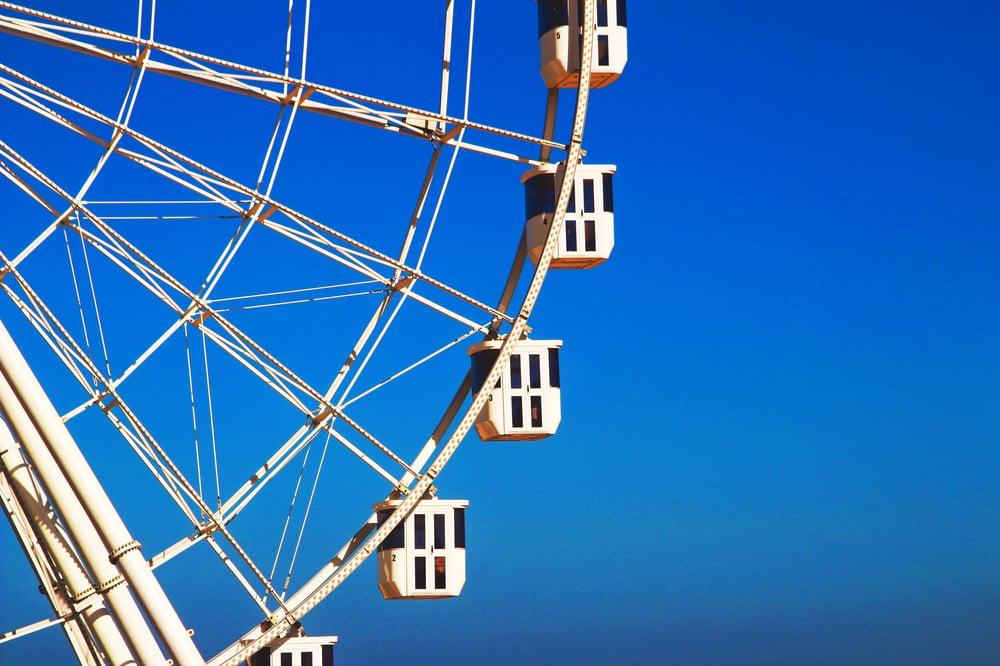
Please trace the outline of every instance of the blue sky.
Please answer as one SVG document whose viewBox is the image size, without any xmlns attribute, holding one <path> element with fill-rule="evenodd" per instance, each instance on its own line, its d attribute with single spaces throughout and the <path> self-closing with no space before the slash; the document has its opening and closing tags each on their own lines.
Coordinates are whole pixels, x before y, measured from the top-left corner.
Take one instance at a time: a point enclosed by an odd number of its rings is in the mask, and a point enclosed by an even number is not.
<svg viewBox="0 0 1000 666">
<path fill-rule="evenodd" d="M 461 598 L 439 602 L 385 602 L 378 593 L 370 561 L 305 620 L 311 633 L 340 635 L 339 663 L 919 664 L 991 664 L 1000 659 L 1000 446 L 1000 315 L 997 308 L 1000 201 L 1000 52 L 995 45 L 1000 9 L 991 3 L 711 3 L 629 2 L 629 65 L 616 84 L 593 93 L 584 142 L 590 162 L 615 163 L 616 245 L 611 260 L 594 270 L 550 273 L 532 322 L 534 337 L 563 339 L 563 422 L 556 437 L 533 443 L 483 444 L 470 435 L 437 484 L 445 496 L 468 498 L 468 581 Z M 275 195 L 316 218 L 334 212 L 350 232 L 396 248 L 370 220 L 407 215 L 428 154 L 418 142 L 308 116 L 298 121 Z M 405 7 L 365 24 L 344 8 L 314 7 L 308 78 L 417 106 L 434 107 L 440 49 L 437 13 Z M 462 153 L 443 221 L 443 242 L 427 268 L 493 300 L 499 292 L 522 214 L 518 166 Z M 237 178 L 255 178 L 275 110 L 169 81 L 149 82 L 138 102 L 134 125 Z M 470 118 L 534 134 L 540 127 L 545 93 L 537 74 L 533 3 L 479 3 Z M 275 70 L 282 66 L 284 6 L 159 2 L 158 40 Z M 158 571 L 206 656 L 260 618 L 224 584 L 204 552 Z M 81 441 L 147 553 L 186 532 L 128 454 L 98 441 Z M 51 57 L 2 36 L 0 58 L 86 99 L 101 99 L 99 80 L 121 91 L 129 74 L 108 65 Z M 308 557 L 329 557 L 383 489 L 355 479 L 347 462 L 323 472 L 332 543 L 313 532 Z M 97 153 L 22 114 L 8 141 L 76 187 Z M 1 536 L 2 575 L 0 632 L 46 616 L 14 541 Z M 292 309 L 258 321 L 256 330 L 304 368 L 327 358 L 296 335 L 318 324 L 337 336 L 341 312 L 330 309 L 318 321 Z M 59 663 L 69 652 L 51 630 L 0 647 L 0 663 Z M 174 227 L 163 246 L 198 267 L 226 233 L 194 224 Z M 0 182 L 0 251 L 21 247 L 16 219 L 45 223 Z M 233 403 L 230 426 L 238 431 L 229 459 L 239 477 L 243 442 L 271 437 L 268 414 L 243 414 Z M 397 419 L 374 420 L 393 442 L 422 439 L 405 424 L 447 400 L 429 390 Z M 233 288 L 283 281 L 283 271 L 235 266 Z M 125 290 L 105 316 L 123 326 L 122 345 L 138 338 L 123 315 L 141 296 Z M 418 318 L 404 322 L 396 349 L 436 335 L 435 322 Z M 130 4 L 101 24 L 129 31 L 135 15 Z M 25 339 L 45 378 L 58 376 L 37 343 Z M 136 395 L 155 395 L 157 375 L 136 378 Z M 248 517 L 271 531 L 284 508 Z M 148 411 L 167 428 L 176 402 Z M 75 404 L 70 389 L 52 388 L 61 409 Z M 158 186 L 124 169 L 137 191 Z M 180 343 L 153 368 L 175 367 Z M 461 352 L 441 372 L 460 372 Z M 254 404 L 258 389 L 248 386 L 242 404 Z M 291 250 L 276 266 L 301 262 Z M 0 311 L 6 323 L 15 315 L 6 301 Z"/>
</svg>

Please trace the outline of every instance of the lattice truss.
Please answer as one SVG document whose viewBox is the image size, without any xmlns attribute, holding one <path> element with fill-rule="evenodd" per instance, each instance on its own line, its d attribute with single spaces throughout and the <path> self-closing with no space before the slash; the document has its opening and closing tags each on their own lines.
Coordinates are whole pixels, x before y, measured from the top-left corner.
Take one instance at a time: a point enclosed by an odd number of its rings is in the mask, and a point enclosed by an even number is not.
<svg viewBox="0 0 1000 666">
<path fill-rule="evenodd" d="M 68 421 L 93 408 L 102 411 L 192 524 L 198 536 L 182 539 L 155 558 L 156 564 L 205 538 L 222 555 L 216 539 L 221 535 L 242 558 L 248 577 L 226 558 L 248 590 L 260 585 L 278 599 L 283 597 L 226 528 L 258 492 L 321 434 L 330 437 L 398 491 L 404 493 L 428 455 L 405 456 L 350 415 L 350 405 L 475 335 L 495 331 L 513 318 L 497 308 L 424 272 L 421 266 L 434 222 L 420 224 L 444 147 L 462 149 L 534 165 L 538 160 L 487 145 L 490 137 L 517 142 L 531 150 L 565 146 L 435 111 L 405 106 L 309 81 L 289 74 L 269 72 L 160 43 L 151 38 L 152 22 L 131 36 L 1 2 L 0 31 L 131 68 L 131 84 L 114 118 L 10 66 L 0 63 L 0 96 L 101 147 L 101 157 L 81 187 L 70 192 L 8 142 L 0 139 L 0 173 L 47 213 L 49 222 L 18 249 L 3 248 L 0 287 L 72 374 L 88 398 L 63 414 Z M 189 478 L 131 405 L 126 389 L 130 378 L 165 345 L 182 337 L 189 349 L 195 340 L 219 350 L 263 383 L 301 416 L 300 424 L 235 492 L 207 500 L 202 481 Z M 324 223 L 291 208 L 271 196 L 285 147 L 297 114 L 316 114 L 424 139 L 433 147 L 423 184 L 396 255 L 383 253 Z M 145 77 L 168 76 L 272 104 L 277 118 L 257 182 L 246 185 L 129 126 Z M 230 316 L 235 310 L 356 297 L 374 300 L 359 335 L 324 384 L 307 380 Z M 347 277 L 336 284 L 222 299 L 214 297 L 225 274 L 261 229 L 276 235 L 336 267 Z M 155 335 L 126 361 L 111 364 L 92 267 L 102 259 L 163 306 Z M 155 235 L 139 231 L 133 237 L 121 230 L 140 220 L 211 218 L 228 221 L 231 234 L 206 274 L 183 275 L 156 261 Z M 356 382 L 406 302 L 455 323 L 456 336 L 364 388 Z M 157 201 L 94 201 L 87 197 L 104 169 L 115 160 L 125 160 L 183 189 L 187 198 Z M 78 315 L 60 315 L 21 268 L 54 244 L 64 246 L 74 281 Z M 71 333 L 70 316 L 81 318 L 80 334 Z M 483 140 L 478 143 L 464 139 L 470 129 Z M 436 215 L 446 188 L 438 185 Z M 431 440 L 438 439 L 447 426 L 441 422 Z"/>
<path fill-rule="evenodd" d="M 470 423 L 454 424 L 468 400 L 469 382 L 463 351 L 473 341 L 508 331 L 514 339 L 523 333 L 550 257 L 539 263 L 523 303 L 511 309 L 524 264 L 524 243 L 511 238 L 506 283 L 495 307 L 474 278 L 460 288 L 453 277 L 435 277 L 428 252 L 458 154 L 463 151 L 529 166 L 548 163 L 554 148 L 573 167 L 579 159 L 585 97 L 579 100 L 571 143 L 552 141 L 556 96 L 550 92 L 544 139 L 470 120 L 469 105 L 475 2 L 469 17 L 463 117 L 447 115 L 453 18 L 451 2 L 447 6 L 439 109 L 416 108 L 328 86 L 307 79 L 308 7 L 295 23 L 290 2 L 284 71 L 272 72 L 157 42 L 153 12 L 141 2 L 135 34 L 125 34 L 0 1 L 0 32 L 118 67 L 128 74 L 128 85 L 110 111 L 0 60 L 0 98 L 60 133 L 92 144 L 97 157 L 88 174 L 71 185 L 48 163 L 18 149 L 17 131 L 0 138 L 0 175 L 19 192 L 31 212 L 24 222 L 0 219 L 0 288 L 74 379 L 83 397 L 62 413 L 67 423 L 102 412 L 190 524 L 191 531 L 149 558 L 156 567 L 195 544 L 206 541 L 267 617 L 302 617 L 297 610 L 350 574 L 341 567 L 376 529 L 372 515 L 297 595 L 287 596 L 290 568 L 282 586 L 274 578 L 292 513 L 291 507 L 269 573 L 230 530 L 234 520 L 280 474 L 299 460 L 304 471 L 312 443 L 337 444 L 382 484 L 382 495 L 365 501 L 425 492 Z M 292 208 L 275 194 L 293 126 L 312 115 L 362 125 L 381 132 L 414 137 L 430 147 L 425 170 L 389 252 L 384 239 L 363 243 L 358 228 Z M 232 177 L 138 130 L 133 122 L 145 81 L 161 76 L 269 107 L 274 121 L 256 178 Z M 222 360 L 270 396 L 288 427 L 278 442 L 257 450 L 238 484 L 220 477 L 211 382 Z M 435 375 L 441 359 L 459 357 L 462 365 L 419 440 L 380 437 L 387 408 L 365 409 L 367 399 L 384 394 L 391 403 L 412 394 L 393 387 Z M 186 451 L 178 454 L 175 429 L 161 436 L 137 402 L 148 393 L 166 357 L 186 380 L 181 386 L 191 423 Z M 337 340 L 283 345 L 272 329 L 286 318 Z M 211 243 L 192 237 L 189 256 L 165 253 L 164 235 L 211 228 Z M 289 316 L 289 307 L 322 307 L 349 302 L 349 327 L 330 308 L 309 316 Z M 155 198 L 135 198 L 125 175 L 140 174 L 136 182 L 156 181 Z M 58 288 L 46 272 L 58 255 L 68 276 Z M 300 268 L 319 282 L 310 285 L 284 278 Z M 558 230 L 570 193 L 564 186 L 553 228 Z M 233 285 L 267 285 L 274 274 L 277 286 L 248 292 Z M 391 343 L 398 351 L 386 358 L 381 351 Z M 510 354 L 503 352 L 490 382 Z M 414 336 L 415 322 L 431 333 Z M 322 463 L 314 466 L 314 494 Z M 302 472 L 290 500 L 294 509 Z M 247 634 L 259 643 L 271 634 Z M 290 71 L 297 55 L 300 72 Z"/>
</svg>

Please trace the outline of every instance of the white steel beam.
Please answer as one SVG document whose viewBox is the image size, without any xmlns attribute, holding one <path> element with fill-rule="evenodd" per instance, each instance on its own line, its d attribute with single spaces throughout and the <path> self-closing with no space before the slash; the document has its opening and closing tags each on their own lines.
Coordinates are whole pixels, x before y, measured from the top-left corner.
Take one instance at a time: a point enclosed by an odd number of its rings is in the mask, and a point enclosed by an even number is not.
<svg viewBox="0 0 1000 666">
<path fill-rule="evenodd" d="M 96 650 L 89 639 L 82 617 L 77 613 L 64 585 L 46 553 L 33 526 L 37 524 L 37 520 L 30 518 L 28 512 L 37 506 L 29 502 L 22 507 L 21 500 L 5 469 L 0 469 L 0 502 L 11 526 L 39 582 L 39 588 L 47 597 L 56 615 L 54 619 L 35 623 L 29 627 L 18 629 L 0 636 L 0 644 L 6 636 L 17 636 L 57 624 L 61 626 L 79 663 L 84 666 L 98 666 Z M 0 430 L 5 429 L 4 425 L 0 422 Z M 5 453 L 0 450 L 0 458 Z"/>
<path fill-rule="evenodd" d="M 85 665 L 98 663 L 90 644 L 79 625 L 83 624 L 93 635 L 111 664 L 116 665 L 135 664 L 134 660 L 122 636 L 78 558 L 65 533 L 48 507 L 48 502 L 32 475 L 20 449 L 4 423 L 0 422 L 0 463 L 3 473 L 0 477 L 6 482 L 15 508 L 23 514 L 25 523 L 29 527 L 59 576 L 57 584 L 45 586 L 51 589 L 47 593 L 58 616 L 66 618 L 63 627 L 80 662 Z"/>
<path fill-rule="evenodd" d="M 103 596 L 110 611 L 139 663 L 160 664 L 164 658 L 154 637 L 129 591 L 122 576 L 110 559 L 110 550 L 102 540 L 93 522 L 74 492 L 7 379 L 7 372 L 0 372 L 0 410 L 30 458 L 41 482 L 66 526 L 96 584 L 95 589 Z M 0 340 L 0 362 L 7 362 L 8 354 Z M 0 321 L 0 330 L 5 334 L 6 330 Z"/>
<path fill-rule="evenodd" d="M 595 8 L 593 1 L 584 3 L 582 61 L 571 142 L 552 225 L 519 312 L 499 350 L 497 358 L 483 383 L 484 388 L 475 395 L 469 408 L 439 453 L 399 505 L 374 532 L 370 538 L 327 578 L 321 582 L 319 574 L 288 600 L 287 605 L 292 608 L 291 612 L 276 612 L 269 620 L 267 629 L 234 652 L 228 649 L 211 661 L 212 666 L 235 666 L 243 659 L 286 632 L 290 627 L 325 598 L 357 568 L 398 524 L 408 516 L 432 485 L 434 480 L 458 448 L 490 396 L 489 388 L 498 380 L 518 342 L 527 329 L 527 324 L 558 243 L 573 186 L 575 172 L 582 155 L 582 141 L 591 74 L 591 58 L 594 40 Z"/>
<path fill-rule="evenodd" d="M 142 555 L 139 543 L 132 538 L 108 497 L 4 326 L 0 322 L 0 371 L 5 381 L 0 383 L 3 393 L 3 409 L 7 415 L 22 409 L 44 443 L 40 448 L 35 441 L 29 449 L 26 436 L 28 428 L 23 418 L 15 429 L 51 493 L 50 481 L 57 485 L 65 478 L 68 494 L 76 496 L 79 507 L 85 512 L 105 546 L 105 557 L 119 568 L 176 663 L 180 666 L 200 666 L 204 661 Z M 147 652 L 151 653 L 148 662 L 153 663 L 162 657 L 152 656 L 159 651 L 145 623 L 125 631 L 128 636 L 149 634 L 150 646 L 144 636 L 139 646 L 133 644 L 142 654 L 137 656 L 145 663 Z M 39 459 L 50 459 L 53 466 L 43 472 Z"/>
<path fill-rule="evenodd" d="M 311 99 L 302 102 L 301 109 L 432 140 L 438 135 L 432 131 L 414 129 L 401 120 L 408 114 L 424 117 L 441 127 L 459 126 L 523 142 L 565 150 L 567 146 L 521 133 L 384 100 L 232 62 L 29 9 L 9 2 L 0 2 L 0 9 L 7 9 L 30 15 L 51 22 L 46 24 L 0 14 L 0 31 L 24 37 L 133 67 L 143 64 L 146 70 L 249 96 L 279 104 L 286 103 L 288 87 L 302 86 L 313 90 L 314 94 L 349 106 L 339 107 Z M 188 63 L 189 69 L 148 58 L 145 63 L 140 63 L 141 54 L 131 55 L 62 35 L 63 30 L 78 37 L 146 47 L 152 51 Z M 381 111 L 372 107 L 382 107 L 388 111 Z M 273 90 L 261 87 L 269 84 Z M 250 85 L 249 81 L 262 85 Z"/>
</svg>

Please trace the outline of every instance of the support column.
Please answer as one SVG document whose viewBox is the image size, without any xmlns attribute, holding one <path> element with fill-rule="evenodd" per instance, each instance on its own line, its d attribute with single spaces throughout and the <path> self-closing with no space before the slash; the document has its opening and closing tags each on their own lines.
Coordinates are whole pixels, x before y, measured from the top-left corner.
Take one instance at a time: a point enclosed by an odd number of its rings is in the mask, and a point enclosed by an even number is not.
<svg viewBox="0 0 1000 666">
<path fill-rule="evenodd" d="M 58 573 L 61 583 L 65 582 L 64 603 L 69 604 L 97 641 L 111 666 L 127 666 L 136 664 L 119 630 L 100 597 L 93 588 L 93 584 L 74 551 L 69 539 L 48 508 L 48 502 L 35 480 L 19 447 L 5 424 L 0 420 L 0 465 L 8 481 L 12 497 Z M 71 641 L 82 663 L 92 663 L 84 660 L 72 636 Z"/>
<path fill-rule="evenodd" d="M 32 519 L 22 510 L 5 470 L 0 469 L 0 504 L 39 582 L 39 588 L 48 599 L 55 614 L 55 619 L 68 640 L 80 666 L 103 666 L 105 662 L 99 658 L 100 648 L 96 645 L 81 613 L 74 605 L 66 588 L 40 543 L 32 525 Z M 0 636 L 0 642 L 11 635 L 26 634 L 34 627 L 47 624 L 43 621 Z"/>
<path fill-rule="evenodd" d="M 0 393 L 5 394 L 2 409 L 7 414 L 23 410 L 34 429 L 13 422 L 17 434 L 51 496 L 56 499 L 47 477 L 64 478 L 70 495 L 76 495 L 75 503 L 90 518 L 85 522 L 95 528 L 104 546 L 104 556 L 117 565 L 177 666 L 204 666 L 204 661 L 141 553 L 139 543 L 132 539 L 120 517 L 89 465 L 4 326 L 0 322 L 0 372 L 5 380 L 0 383 Z M 141 646 L 132 644 L 141 663 L 162 663 L 162 657 L 148 659 L 139 653 L 149 650 L 144 639 Z M 31 448 L 22 430 L 35 430 L 44 442 L 40 448 L 35 442 Z M 109 587 L 109 594 L 118 589 L 127 590 L 111 580 L 101 577 L 101 581 Z M 51 461 L 55 468 L 43 470 L 41 460 Z M 70 523 L 61 505 L 57 502 L 59 513 Z M 130 637 L 138 627 L 132 627 L 124 633 Z M 143 627 L 149 634 L 149 629 L 143 621 Z"/>
<path fill-rule="evenodd" d="M 164 656 L 119 571 L 110 560 L 110 553 L 95 527 L 14 393 L 4 374 L 0 371 L 0 409 L 30 459 L 42 485 L 65 525 L 95 583 L 94 588 L 104 599 L 136 659 L 143 665 L 164 663 Z"/>
</svg>

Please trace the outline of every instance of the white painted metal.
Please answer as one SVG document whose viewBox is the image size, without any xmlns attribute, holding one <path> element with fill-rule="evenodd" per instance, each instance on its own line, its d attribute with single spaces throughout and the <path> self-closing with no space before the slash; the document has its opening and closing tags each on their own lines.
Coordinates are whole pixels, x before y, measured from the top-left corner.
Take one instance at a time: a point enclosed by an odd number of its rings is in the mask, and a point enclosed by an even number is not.
<svg viewBox="0 0 1000 666">
<path fill-rule="evenodd" d="M 443 126 L 459 126 L 520 141 L 541 145 L 547 143 L 536 137 L 393 102 L 247 66 L 164 44 L 139 39 L 134 36 L 68 20 L 55 15 L 29 9 L 12 3 L 0 1 L 0 9 L 9 9 L 53 23 L 42 28 L 27 20 L 10 15 L 0 15 L 0 30 L 60 47 L 130 66 L 144 65 L 146 70 L 199 83 L 282 105 L 301 87 L 310 92 L 310 98 L 303 101 L 300 106 L 303 110 L 396 132 L 424 134 L 406 124 L 405 116 L 411 114 L 439 122 Z M 162 58 L 176 60 L 180 65 L 158 60 L 150 56 L 141 57 L 124 52 L 110 50 L 105 40 L 142 47 Z M 80 32 L 102 38 L 100 46 L 82 41 Z M 0 66 L 0 71 L 16 76 L 13 70 Z M 563 144 L 551 144 L 553 148 L 567 149 Z M 469 143 L 468 149 L 476 150 L 477 146 Z M 291 87 L 292 93 L 285 92 L 286 86 Z M 315 98 L 331 100 L 321 103 Z"/>
<path fill-rule="evenodd" d="M 10 492 L 10 504 L 8 511 L 22 513 L 25 527 L 31 530 L 40 548 L 38 571 L 43 561 L 51 561 L 52 576 L 47 582 L 45 573 L 39 571 L 42 584 L 52 588 L 48 594 L 58 616 L 65 617 L 64 627 L 75 653 L 82 664 L 97 663 L 85 630 L 91 632 L 111 664 L 130 664 L 135 663 L 122 636 L 97 593 L 66 533 L 50 509 L 47 499 L 31 473 L 29 467 L 13 437 L 4 423 L 0 420 L 0 463 L 2 478 Z"/>
<path fill-rule="evenodd" d="M 341 563 L 340 557 L 319 572 L 297 593 L 289 599 L 289 605 L 296 610 L 289 614 L 277 613 L 269 619 L 269 629 L 255 628 L 208 663 L 212 666 L 236 666 L 246 654 L 256 651 L 287 631 L 295 622 L 324 599 L 358 568 L 397 524 L 409 514 L 460 445 L 490 396 L 488 391 L 479 391 L 452 434 L 407 496 L 396 509 L 366 542 Z M 492 369 L 483 384 L 490 387 L 497 381 L 515 347 L 513 343 L 525 334 L 528 319 L 534 307 L 553 255 L 569 201 L 572 180 L 582 155 L 582 141 L 590 84 L 591 54 L 593 46 L 594 6 L 587 2 L 584 13 L 584 44 L 578 96 L 566 165 L 566 176 L 557 201 L 555 218 L 551 230 L 517 317 L 513 322 Z M 349 553 L 357 546 L 353 540 L 340 553 Z"/>
<path fill-rule="evenodd" d="M 163 663 L 163 656 L 135 601 L 130 594 L 119 571 L 110 560 L 110 550 L 103 541 L 90 517 L 86 512 L 18 398 L 4 372 L 0 374 L 0 410 L 30 457 L 34 468 L 96 583 L 95 588 L 104 598 L 106 604 L 139 663 Z M 5 359 L 6 351 L 0 351 L 0 359 Z"/>
<path fill-rule="evenodd" d="M 546 107 L 543 125 L 543 139 L 550 142 L 554 135 L 557 117 L 558 108 L 559 88 L 549 88 L 546 100 Z M 540 147 L 539 161 L 543 164 L 549 163 L 552 149 L 550 145 L 544 144 Z"/>
<path fill-rule="evenodd" d="M 98 666 L 98 649 L 88 633 L 86 621 L 73 604 L 72 594 L 63 582 L 53 557 L 48 556 L 47 550 L 54 544 L 44 541 L 45 526 L 41 519 L 45 514 L 45 506 L 32 499 L 31 491 L 37 489 L 37 484 L 30 484 L 26 489 L 21 480 L 13 480 L 12 470 L 7 469 L 7 460 L 0 460 L 0 504 L 19 541 L 44 593 L 48 597 L 56 618 L 36 625 L 40 629 L 55 623 L 60 624 L 78 661 L 89 666 Z M 0 423 L 0 459 L 5 458 L 12 460 L 9 455 L 12 449 L 3 449 L 5 439 L 14 440 L 9 434 L 4 434 L 6 426 Z M 0 635 L 0 644 L 9 636 Z"/>
<path fill-rule="evenodd" d="M 448 111 L 448 97 L 451 65 L 452 40 L 454 21 L 454 0 L 445 0 L 446 4 L 444 27 L 444 38 L 442 68 L 441 87 L 439 113 L 443 116 L 447 115 Z M 439 129 L 445 129 L 441 127 Z"/>
<path fill-rule="evenodd" d="M 63 618 L 54 618 L 39 621 L 23 626 L 0 635 L 0 644 L 24 637 L 39 631 L 64 624 Z M 85 662 L 87 658 L 82 658 L 80 662 Z"/>
<path fill-rule="evenodd" d="M 162 448 L 131 411 L 124 400 L 94 366 L 81 349 L 73 343 L 76 356 L 84 360 L 94 380 L 102 384 L 105 392 L 99 395 L 99 400 L 110 397 L 110 404 L 124 413 L 124 421 L 115 416 L 110 407 L 102 406 L 102 410 L 119 430 L 157 479 L 161 481 L 172 497 L 181 502 L 181 508 L 195 524 L 199 524 L 190 508 L 182 504 L 179 493 L 184 493 L 195 502 L 203 516 L 207 516 L 208 524 L 198 526 L 204 535 L 218 531 L 223 535 L 247 566 L 270 593 L 277 596 L 268 581 L 226 528 L 223 518 L 213 513 Z M 9 265 L 8 270 L 17 277 L 21 287 L 37 308 L 51 316 L 44 304 L 39 301 L 30 288 Z M 264 351 L 251 342 L 243 351 L 247 353 L 256 350 Z M 59 329 L 63 336 L 68 338 L 66 331 Z M 333 433 L 340 438 L 344 437 L 338 433 Z"/>
<path fill-rule="evenodd" d="M 0 371 L 5 381 L 0 383 L 3 411 L 14 424 L 17 432 L 51 494 L 53 486 L 65 480 L 68 492 L 63 494 L 65 502 L 57 502 L 61 514 L 65 516 L 66 504 L 72 504 L 74 495 L 106 546 L 104 553 L 112 564 L 116 564 L 175 661 L 180 666 L 196 666 L 204 661 L 140 552 L 140 544 L 132 539 L 107 495 L 9 335 L 5 326 L 0 322 Z M 159 650 L 142 637 L 145 622 L 138 618 L 134 631 L 126 630 L 141 661 L 155 664 L 158 658 L 152 655 Z M 10 415 L 19 411 L 15 401 L 19 402 L 31 424 L 45 442 L 44 447 L 32 446 L 25 419 L 10 419 Z M 54 464 L 43 470 L 40 460 L 50 455 Z M 110 579 L 101 579 L 101 585 L 110 584 Z"/>
<path fill-rule="evenodd" d="M 353 360 L 377 346 L 391 319 L 389 300 L 409 300 L 468 329 L 449 347 L 469 334 L 510 327 L 486 382 L 495 382 L 524 333 L 540 287 L 556 249 L 556 230 L 541 249 L 528 290 L 516 314 L 507 314 L 525 256 L 524 241 L 520 244 L 500 306 L 494 308 L 428 275 L 406 258 L 412 233 L 395 259 L 274 200 L 265 192 L 241 184 L 133 130 L 125 119 L 113 120 L 4 66 L 0 66 L 0 95 L 12 90 L 34 103 L 59 108 L 65 119 L 49 118 L 70 132 L 83 130 L 77 119 L 95 121 L 131 143 L 109 143 L 109 153 L 133 162 L 244 218 L 246 227 L 271 230 L 384 286 L 386 293 L 337 377 L 326 390 L 306 383 L 272 353 L 232 323 L 209 296 L 232 255 L 223 255 L 202 290 L 180 281 L 119 235 L 108 217 L 56 185 L 42 171 L 0 142 L 0 155 L 9 164 L 1 174 L 23 189 L 54 193 L 65 213 L 45 205 L 54 219 L 46 235 L 61 224 L 122 269 L 177 315 L 168 328 L 119 378 L 100 371 L 15 271 L 18 263 L 46 240 L 41 235 L 11 263 L 0 254 L 0 286 L 91 392 L 90 404 L 101 408 L 189 516 L 197 516 L 206 506 L 117 390 L 126 377 L 187 322 L 196 325 L 205 338 L 233 357 L 305 415 L 309 422 L 298 429 L 238 492 L 222 501 L 222 508 L 196 524 L 199 535 L 180 540 L 157 563 L 218 530 L 240 551 L 225 528 L 258 490 L 324 429 L 391 484 L 394 510 L 378 528 L 372 516 L 330 561 L 261 624 L 211 661 L 236 664 L 263 646 L 272 644 L 354 571 L 427 492 L 488 401 L 488 392 L 480 390 L 453 430 L 470 384 L 466 376 L 439 424 L 414 461 L 409 463 L 344 412 L 360 368 Z M 163 74 L 307 111 L 431 139 L 438 146 L 410 226 L 415 230 L 441 147 L 471 150 L 532 165 L 549 161 L 463 141 L 465 129 L 568 153 L 565 168 L 570 180 L 579 162 L 590 72 L 591 37 L 583 40 L 584 65 L 570 144 L 553 143 L 551 127 L 542 140 L 468 120 L 468 95 L 463 119 L 446 116 L 448 56 L 443 72 L 440 112 L 417 109 L 270 73 L 158 44 L 150 36 L 142 40 L 0 2 L 0 8 L 30 17 L 29 21 L 0 12 L 0 30 L 159 74 Z M 569 198 L 569 187 L 561 188 L 551 229 L 561 228 Z M 429 119 L 424 128 L 409 127 L 404 119 L 409 114 Z M 384 469 L 369 454 L 384 455 L 400 467 Z M 589 2 L 584 22 L 593 27 L 593 8 Z M 436 126 L 451 128 L 445 136 L 432 136 Z M 340 421 L 350 429 L 350 439 L 337 429 Z M 277 157 L 266 189 L 274 182 Z M 236 235 L 234 252 L 243 241 Z M 344 382 L 343 395 L 333 398 Z"/>
</svg>

